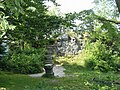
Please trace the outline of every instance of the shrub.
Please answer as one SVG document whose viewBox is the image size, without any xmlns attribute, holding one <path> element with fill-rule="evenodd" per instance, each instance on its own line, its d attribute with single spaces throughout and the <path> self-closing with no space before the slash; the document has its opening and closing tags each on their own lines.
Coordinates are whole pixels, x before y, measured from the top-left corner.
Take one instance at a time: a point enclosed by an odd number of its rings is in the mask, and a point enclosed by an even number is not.
<svg viewBox="0 0 120 90">
<path fill-rule="evenodd" d="M 93 43 L 89 43 L 84 51 L 86 55 L 85 62 L 85 66 L 88 68 L 101 71 L 103 72 L 114 71 L 118 71 L 119 69 L 120 62 L 120 58 L 118 54 L 113 54 L 112 50 L 110 49 L 112 48 L 108 48 L 105 44 L 103 44 L 99 41 L 97 41 Z"/>
<path fill-rule="evenodd" d="M 35 49 L 31 48 L 31 49 L 20 50 L 16 51 L 12 51 L 7 55 L 9 56 L 4 57 L 4 59 L 0 61 L 0 65 L 1 63 L 0 67 L 2 70 L 6 70 L 18 73 L 24 73 L 26 74 L 31 73 L 35 73 L 42 72 L 43 70 L 43 62 L 45 58 L 45 49 L 41 48 L 42 49 Z"/>
</svg>

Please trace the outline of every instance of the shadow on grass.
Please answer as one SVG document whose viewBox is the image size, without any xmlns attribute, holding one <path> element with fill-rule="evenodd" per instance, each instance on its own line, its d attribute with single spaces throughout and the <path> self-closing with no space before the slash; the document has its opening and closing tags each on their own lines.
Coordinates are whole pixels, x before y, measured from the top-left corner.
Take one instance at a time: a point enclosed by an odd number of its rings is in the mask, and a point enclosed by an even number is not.
<svg viewBox="0 0 120 90">
<path fill-rule="evenodd" d="M 65 69 L 66 74 L 71 74 L 77 76 L 78 76 L 79 79 L 82 79 L 80 80 L 85 82 L 83 83 L 91 89 L 89 90 L 94 90 L 92 89 L 97 90 L 120 90 L 120 75 L 118 74 L 116 74 L 112 72 L 108 72 L 106 73 L 98 71 L 92 70 L 88 68 L 86 68 L 82 66 L 75 64 L 71 64 L 65 61 L 62 63 L 64 63 L 63 65 L 66 70 Z"/>
</svg>

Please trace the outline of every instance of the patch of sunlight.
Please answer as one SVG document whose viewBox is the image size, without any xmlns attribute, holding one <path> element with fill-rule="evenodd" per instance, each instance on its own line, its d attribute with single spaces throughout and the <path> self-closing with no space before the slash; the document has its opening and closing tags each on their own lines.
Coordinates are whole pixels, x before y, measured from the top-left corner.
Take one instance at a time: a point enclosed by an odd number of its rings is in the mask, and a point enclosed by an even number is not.
<svg viewBox="0 0 120 90">
<path fill-rule="evenodd" d="M 75 65 L 74 64 L 85 67 L 85 61 L 86 57 L 84 53 L 85 52 L 82 52 L 77 55 L 70 55 L 58 57 L 55 59 L 55 61 L 61 64 L 67 63 L 71 65 Z"/>
<path fill-rule="evenodd" d="M 0 87 L 0 90 L 8 90 L 6 88 L 2 87 Z"/>
</svg>

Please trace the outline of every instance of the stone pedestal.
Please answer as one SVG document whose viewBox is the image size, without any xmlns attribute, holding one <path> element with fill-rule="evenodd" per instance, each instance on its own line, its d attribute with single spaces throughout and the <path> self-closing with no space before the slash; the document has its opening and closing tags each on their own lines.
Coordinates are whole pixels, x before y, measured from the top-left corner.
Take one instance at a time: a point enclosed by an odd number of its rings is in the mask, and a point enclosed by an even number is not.
<svg viewBox="0 0 120 90">
<path fill-rule="evenodd" d="M 54 77 L 53 66 L 53 61 L 52 54 L 54 54 L 53 47 L 54 46 L 48 46 L 46 47 L 47 51 L 46 56 L 46 60 L 44 62 L 45 75 L 43 76 L 48 77 Z"/>
<path fill-rule="evenodd" d="M 54 76 L 53 68 L 53 64 L 45 64 L 44 67 L 46 74 L 44 75 L 49 76 Z"/>
</svg>

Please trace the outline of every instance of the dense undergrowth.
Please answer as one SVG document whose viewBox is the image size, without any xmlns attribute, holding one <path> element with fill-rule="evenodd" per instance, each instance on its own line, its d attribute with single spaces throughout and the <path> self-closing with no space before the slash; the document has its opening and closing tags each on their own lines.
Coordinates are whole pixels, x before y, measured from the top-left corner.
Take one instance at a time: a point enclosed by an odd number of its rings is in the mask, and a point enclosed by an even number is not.
<svg viewBox="0 0 120 90">
<path fill-rule="evenodd" d="M 33 48 L 29 49 L 19 50 L 14 51 L 10 51 L 9 54 L 8 54 L 0 60 L 0 68 L 3 72 L 4 70 L 6 71 L 10 71 L 16 73 L 25 73 L 23 74 L 34 73 L 43 72 L 43 62 L 45 58 L 45 52 L 46 52 L 44 48 L 37 49 Z"/>
</svg>

